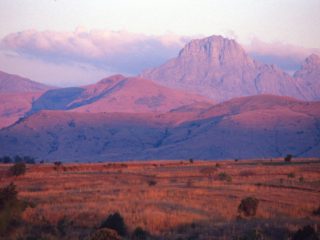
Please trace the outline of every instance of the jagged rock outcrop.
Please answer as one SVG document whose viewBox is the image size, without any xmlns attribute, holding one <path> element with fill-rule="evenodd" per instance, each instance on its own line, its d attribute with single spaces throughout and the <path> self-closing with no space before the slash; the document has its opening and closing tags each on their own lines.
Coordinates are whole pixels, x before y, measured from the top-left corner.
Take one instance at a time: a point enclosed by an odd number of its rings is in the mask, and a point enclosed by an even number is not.
<svg viewBox="0 0 320 240">
<path fill-rule="evenodd" d="M 296 72 L 295 72 L 294 76 L 302 87 L 307 99 L 314 100 L 320 100 L 320 58 L 317 54 L 312 54 L 305 60 L 300 69 Z"/>
<path fill-rule="evenodd" d="M 289 75 L 274 65 L 268 65 L 260 63 L 250 58 L 243 49 L 236 41 L 224 38 L 220 36 L 212 36 L 207 38 L 192 41 L 184 47 L 176 58 L 170 60 L 159 67 L 145 71 L 140 75 L 145 78 L 150 79 L 167 86 L 187 90 L 210 97 L 217 101 L 224 101 L 235 97 L 256 95 L 257 94 L 271 94 L 285 96 L 289 96 L 305 100 L 310 98 L 302 93 L 302 89 L 297 81 Z"/>
</svg>

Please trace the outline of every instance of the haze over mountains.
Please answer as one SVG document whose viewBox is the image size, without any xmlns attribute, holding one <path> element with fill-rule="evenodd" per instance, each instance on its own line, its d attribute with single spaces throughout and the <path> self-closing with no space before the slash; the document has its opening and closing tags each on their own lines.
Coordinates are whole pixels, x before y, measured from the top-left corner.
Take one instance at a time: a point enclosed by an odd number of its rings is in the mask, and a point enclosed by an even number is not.
<svg viewBox="0 0 320 240">
<path fill-rule="evenodd" d="M 176 58 L 170 60 L 159 67 L 142 72 L 141 77 L 153 80 L 167 86 L 194 92 L 207 96 L 219 102 L 241 96 L 249 96 L 259 94 L 271 94 L 283 96 L 289 96 L 304 100 L 315 100 L 319 97 L 312 92 L 319 92 L 319 86 L 314 83 L 311 85 L 305 85 L 305 82 L 297 78 L 300 76 L 304 79 L 311 75 L 308 68 L 308 74 L 291 76 L 274 65 L 269 65 L 260 63 L 249 57 L 241 46 L 236 41 L 218 36 L 212 36 L 204 39 L 193 40 L 184 47 Z M 319 61 L 315 61 L 316 55 L 305 61 L 312 62 L 312 76 L 313 82 L 319 82 L 319 72 L 320 66 Z M 301 72 L 311 64 L 304 63 Z M 312 88 L 318 88 L 313 91 Z"/>
<path fill-rule="evenodd" d="M 92 85 L 64 88 L 52 88 L 21 77 L 0 72 L 0 129 L 0 155 L 30 155 L 39 159 L 71 161 L 91 161 L 145 159 L 181 159 L 192 158 L 211 159 L 279 157 L 290 153 L 296 156 L 320 156 L 320 74 L 320 60 L 316 54 L 308 57 L 297 72 L 292 77 L 276 66 L 263 64 L 251 59 L 236 41 L 216 36 L 192 41 L 183 48 L 177 58 L 170 60 L 157 68 L 147 70 L 138 77 L 127 77 L 120 75 L 109 76 Z"/>
</svg>

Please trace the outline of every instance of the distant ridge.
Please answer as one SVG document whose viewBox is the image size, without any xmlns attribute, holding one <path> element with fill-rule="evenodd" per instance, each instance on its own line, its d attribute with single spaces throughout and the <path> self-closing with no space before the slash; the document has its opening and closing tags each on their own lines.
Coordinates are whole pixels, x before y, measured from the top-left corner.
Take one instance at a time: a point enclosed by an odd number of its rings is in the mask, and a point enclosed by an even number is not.
<svg viewBox="0 0 320 240">
<path fill-rule="evenodd" d="M 214 103 L 212 100 L 205 97 L 168 88 L 157 84 L 149 80 L 135 77 L 126 77 L 122 75 L 115 75 L 103 79 L 95 84 L 79 87 L 62 88 L 50 90 L 45 93 L 38 99 L 34 102 L 30 114 L 42 110 L 67 110 L 71 111 L 92 113 L 103 112 L 129 112 L 133 113 L 150 112 L 166 112 L 174 108 L 198 102 Z"/>
<path fill-rule="evenodd" d="M 267 95 L 236 98 L 220 104 L 212 105 L 194 103 L 185 107 L 180 107 L 166 113 L 92 113 L 56 110 L 52 111 L 45 110 L 36 113 L 14 125 L 0 131 L 0 155 L 30 155 L 42 159 L 68 161 L 110 161 L 144 159 L 237 159 L 282 157 L 289 153 L 295 156 L 314 157 L 320 155 L 320 131 L 319 127 L 320 115 L 320 102 L 306 102 L 287 97 Z"/>
<path fill-rule="evenodd" d="M 40 92 L 48 90 L 53 88 L 52 86 L 48 86 L 44 84 L 39 83 L 26 78 L 0 71 L 0 93 L 7 92 L 7 93 L 11 93 L 16 92 L 16 93 L 29 92 Z"/>
</svg>

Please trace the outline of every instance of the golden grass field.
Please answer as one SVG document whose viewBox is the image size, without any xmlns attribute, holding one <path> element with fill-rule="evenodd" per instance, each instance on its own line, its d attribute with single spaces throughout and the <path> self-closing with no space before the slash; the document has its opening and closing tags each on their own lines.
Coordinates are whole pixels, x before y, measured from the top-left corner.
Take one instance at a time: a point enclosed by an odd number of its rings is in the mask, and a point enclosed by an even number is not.
<svg viewBox="0 0 320 240">
<path fill-rule="evenodd" d="M 253 230 L 262 232 L 266 239 L 284 239 L 302 226 L 310 224 L 316 227 L 319 223 L 320 218 L 311 213 L 320 206 L 320 159 L 294 159 L 292 163 L 284 163 L 281 159 L 272 161 L 268 160 L 251 161 L 247 160 L 235 161 L 234 160 L 217 162 L 211 161 L 160 161 L 138 162 L 82 164 L 64 164 L 56 168 L 53 163 L 28 165 L 26 174 L 18 177 L 6 177 L 5 173 L 10 165 L 0 165 L 1 187 L 13 182 L 17 185 L 20 199 L 25 199 L 34 203 L 35 207 L 26 209 L 23 214 L 23 219 L 30 226 L 38 226 L 40 232 L 44 225 L 56 226 L 60 219 L 67 219 L 66 235 L 58 237 L 51 232 L 43 230 L 43 239 L 87 239 L 88 235 L 111 213 L 118 211 L 124 218 L 130 233 L 138 226 L 148 231 L 156 239 L 236 239 Z M 252 196 L 260 200 L 256 216 L 249 219 L 237 220 L 237 210 L 240 200 L 248 196 Z M 232 181 L 224 181 L 216 178 L 222 171 L 232 177 Z M 20 231 L 26 231 L 22 226 Z"/>
</svg>

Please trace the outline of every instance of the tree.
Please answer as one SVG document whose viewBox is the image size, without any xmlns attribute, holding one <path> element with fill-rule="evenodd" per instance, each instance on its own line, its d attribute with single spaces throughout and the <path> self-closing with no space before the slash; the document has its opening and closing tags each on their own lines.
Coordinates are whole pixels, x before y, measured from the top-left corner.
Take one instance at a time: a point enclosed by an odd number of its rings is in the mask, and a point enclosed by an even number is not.
<svg viewBox="0 0 320 240">
<path fill-rule="evenodd" d="M 21 220 L 21 215 L 24 210 L 27 206 L 27 203 L 20 201 L 17 197 L 18 193 L 16 189 L 16 186 L 12 183 L 9 184 L 9 185 L 3 188 L 0 188 L 0 236 L 5 235 L 11 226 L 15 225 L 16 222 Z"/>
<path fill-rule="evenodd" d="M 121 213 L 115 212 L 117 213 L 111 214 L 109 215 L 106 220 L 104 220 L 101 224 L 100 228 L 107 228 L 115 230 L 120 236 L 124 236 L 127 234 L 127 230 L 123 217 L 119 214 Z"/>
<path fill-rule="evenodd" d="M 20 163 L 15 163 L 14 165 L 9 168 L 9 175 L 13 176 L 17 176 L 25 174 L 26 170 L 26 164 L 22 162 L 18 162 Z"/>
<path fill-rule="evenodd" d="M 238 210 L 239 216 L 240 218 L 243 214 L 246 217 L 252 217 L 256 215 L 257 207 L 258 209 L 259 200 L 253 197 L 247 197 L 243 199 L 242 198 L 240 205 L 239 203 Z"/>
<path fill-rule="evenodd" d="M 292 158 L 292 155 L 290 154 L 288 154 L 284 159 L 285 162 L 291 162 Z"/>
</svg>

